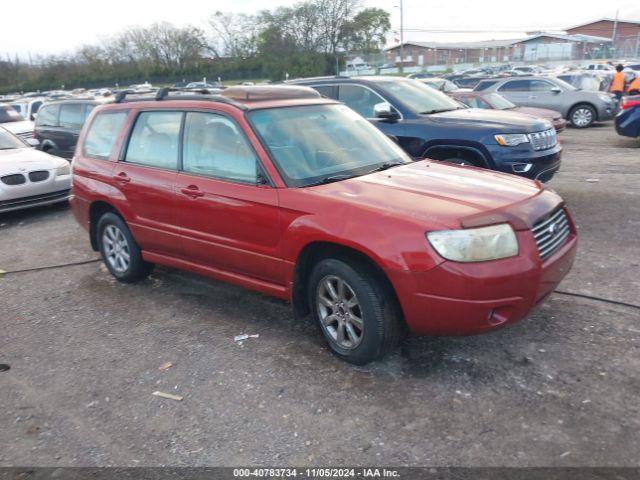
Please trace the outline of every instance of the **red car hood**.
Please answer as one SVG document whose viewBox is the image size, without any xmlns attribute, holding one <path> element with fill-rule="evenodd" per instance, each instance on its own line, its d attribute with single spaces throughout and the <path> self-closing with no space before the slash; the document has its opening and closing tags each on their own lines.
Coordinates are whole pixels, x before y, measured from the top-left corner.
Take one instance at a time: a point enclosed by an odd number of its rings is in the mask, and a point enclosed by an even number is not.
<svg viewBox="0 0 640 480">
<path fill-rule="evenodd" d="M 315 193 L 345 202 L 353 203 L 368 209 L 376 209 L 422 222 L 429 228 L 447 228 L 474 227 L 504 222 L 510 222 L 516 230 L 530 229 L 535 221 L 562 203 L 562 199 L 554 193 L 545 189 L 540 183 L 514 176 L 477 168 L 456 166 L 430 161 L 420 161 L 411 164 L 343 181 L 310 188 Z"/>
<path fill-rule="evenodd" d="M 541 108 L 529 107 L 523 106 L 519 106 L 509 110 L 509 111 L 521 113 L 541 118 L 547 119 L 552 121 L 556 119 L 562 119 L 562 113 L 553 110 Z"/>
</svg>

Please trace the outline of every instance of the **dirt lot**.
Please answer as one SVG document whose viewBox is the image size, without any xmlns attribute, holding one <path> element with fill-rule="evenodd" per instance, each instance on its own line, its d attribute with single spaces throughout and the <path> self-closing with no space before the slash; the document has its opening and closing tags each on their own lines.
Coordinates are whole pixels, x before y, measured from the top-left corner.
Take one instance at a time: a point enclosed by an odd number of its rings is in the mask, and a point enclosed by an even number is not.
<svg viewBox="0 0 640 480">
<path fill-rule="evenodd" d="M 98 262 L 66 268 L 10 274 L 0 279 L 0 362 L 12 365 L 9 371 L 0 373 L 0 466 L 21 465 L 223 465 L 256 464 L 321 465 L 562 466 L 567 465 L 638 466 L 640 458 L 640 310 L 555 293 L 543 308 L 514 326 L 482 336 L 462 338 L 410 338 L 387 360 L 361 369 L 350 366 L 329 355 L 315 326 L 295 323 L 286 303 L 181 272 L 159 269 L 145 282 L 132 286 L 118 285 Z M 584 131 L 570 130 L 561 135 L 565 150 L 563 171 L 549 184 L 568 201 L 581 232 L 578 262 L 560 289 L 640 305 L 640 143 L 617 136 L 609 123 Z M 10 271 L 95 258 L 84 231 L 77 226 L 66 206 L 0 216 L 0 269 Z M 156 389 L 185 396 L 181 403 L 151 396 Z M 243 331 L 261 335 L 238 346 L 232 338 Z M 169 360 L 175 365 L 165 372 L 157 368 Z"/>
</svg>

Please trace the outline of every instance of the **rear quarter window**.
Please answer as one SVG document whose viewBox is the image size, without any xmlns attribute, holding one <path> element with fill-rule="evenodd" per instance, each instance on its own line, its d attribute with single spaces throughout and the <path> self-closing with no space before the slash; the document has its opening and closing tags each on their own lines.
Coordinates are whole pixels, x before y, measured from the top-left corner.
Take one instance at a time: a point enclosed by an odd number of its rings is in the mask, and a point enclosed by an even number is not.
<svg viewBox="0 0 640 480">
<path fill-rule="evenodd" d="M 36 126 L 49 127 L 54 127 L 58 126 L 58 117 L 60 106 L 58 105 L 46 105 L 41 107 L 38 115 L 36 121 Z"/>
<path fill-rule="evenodd" d="M 90 126 L 84 141 L 84 155 L 87 156 L 102 159 L 108 159 L 114 146 L 119 133 L 127 117 L 128 112 L 124 111 L 122 112 L 106 112 L 97 114 Z"/>
</svg>

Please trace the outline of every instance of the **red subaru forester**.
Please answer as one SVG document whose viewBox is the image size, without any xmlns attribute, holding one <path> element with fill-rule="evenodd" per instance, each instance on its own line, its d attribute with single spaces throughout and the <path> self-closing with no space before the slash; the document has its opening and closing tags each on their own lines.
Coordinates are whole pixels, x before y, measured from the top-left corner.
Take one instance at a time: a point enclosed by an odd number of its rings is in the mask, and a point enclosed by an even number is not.
<svg viewBox="0 0 640 480">
<path fill-rule="evenodd" d="M 483 332 L 521 319 L 556 287 L 572 266 L 577 244 L 576 228 L 560 197 L 537 182 L 491 171 L 424 160 L 415 162 L 367 120 L 345 106 L 304 87 L 280 86 L 231 87 L 218 96 L 202 92 L 187 94 L 160 90 L 155 97 L 133 98 L 120 94 L 114 103 L 96 108 L 82 131 L 73 163 L 73 213 L 89 233 L 93 248 L 100 251 L 110 272 L 123 283 L 145 279 L 155 263 L 187 270 L 292 301 L 296 318 L 313 315 L 333 352 L 350 363 L 363 364 L 379 358 L 392 349 L 406 327 L 414 333 L 426 335 L 465 335 Z"/>
</svg>

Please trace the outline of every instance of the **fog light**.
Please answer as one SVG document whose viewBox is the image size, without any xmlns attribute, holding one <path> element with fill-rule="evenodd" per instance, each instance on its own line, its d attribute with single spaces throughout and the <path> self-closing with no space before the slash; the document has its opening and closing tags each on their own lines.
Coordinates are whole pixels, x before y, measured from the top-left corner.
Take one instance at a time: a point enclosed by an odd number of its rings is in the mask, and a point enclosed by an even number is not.
<svg viewBox="0 0 640 480">
<path fill-rule="evenodd" d="M 519 163 L 517 164 L 513 164 L 512 166 L 512 170 L 516 173 L 526 173 L 530 171 L 533 165 L 532 163 Z"/>
</svg>

